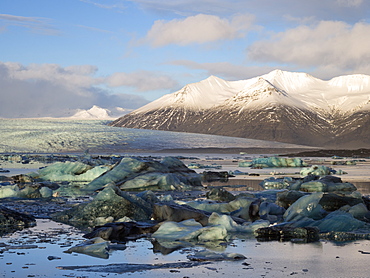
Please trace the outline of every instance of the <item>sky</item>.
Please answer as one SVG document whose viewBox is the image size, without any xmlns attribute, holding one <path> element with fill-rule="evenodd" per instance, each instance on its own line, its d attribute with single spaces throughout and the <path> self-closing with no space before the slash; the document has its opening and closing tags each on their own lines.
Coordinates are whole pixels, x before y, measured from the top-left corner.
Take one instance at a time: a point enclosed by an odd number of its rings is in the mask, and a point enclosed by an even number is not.
<svg viewBox="0 0 370 278">
<path fill-rule="evenodd" d="M 63 117 L 73 115 L 77 109 L 88 109 L 95 105 L 110 109 L 117 107 L 123 108 L 127 111 L 138 108 L 166 94 L 177 91 L 187 84 L 200 81 L 212 75 L 227 80 L 247 79 L 265 74 L 275 69 L 308 73 L 318 78 L 327 80 L 337 76 L 352 74 L 370 74 L 370 0 L 170 0 L 65 0 L 61 1 L 41 0 L 0 0 L 0 117 L 6 118 L 27 117 Z"/>
</svg>

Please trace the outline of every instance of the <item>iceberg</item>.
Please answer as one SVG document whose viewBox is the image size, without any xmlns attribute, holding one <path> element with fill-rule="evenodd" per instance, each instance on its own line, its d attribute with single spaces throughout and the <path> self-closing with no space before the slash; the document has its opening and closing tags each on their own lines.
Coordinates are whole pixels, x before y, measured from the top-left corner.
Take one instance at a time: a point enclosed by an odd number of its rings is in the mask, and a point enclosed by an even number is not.
<svg viewBox="0 0 370 278">
<path fill-rule="evenodd" d="M 67 161 L 65 162 L 56 162 L 51 165 L 41 169 L 39 169 L 37 173 L 31 173 L 29 174 L 32 178 L 37 179 L 44 181 L 58 181 L 81 182 L 88 182 L 93 180 L 111 168 L 108 166 L 97 166 L 93 167 L 89 165 L 85 164 L 81 162 L 73 162 Z"/>
<path fill-rule="evenodd" d="M 357 230 L 366 226 L 369 228 L 369 225 L 362 221 L 358 220 L 351 215 L 350 213 L 342 211 L 334 211 L 326 216 L 325 218 L 320 221 L 317 221 L 317 223 L 312 223 L 320 229 L 320 232 L 348 232 Z"/>
<path fill-rule="evenodd" d="M 256 158 L 252 160 L 252 162 L 241 161 L 238 163 L 239 167 L 254 167 L 267 168 L 288 167 L 304 167 L 308 165 L 300 158 L 295 158 L 273 157 L 265 157 L 263 158 Z"/>
<path fill-rule="evenodd" d="M 229 260 L 227 261 L 234 260 L 243 260 L 247 258 L 244 255 L 235 253 L 217 253 L 206 250 L 201 250 L 203 251 L 199 251 L 192 255 L 188 255 L 187 258 L 192 261 L 220 261 Z"/>
<path fill-rule="evenodd" d="M 227 232 L 249 233 L 252 233 L 258 229 L 262 227 L 266 227 L 270 225 L 270 222 L 265 220 L 258 220 L 252 223 L 250 222 L 246 222 L 241 225 L 235 222 L 230 216 L 226 215 L 220 215 L 214 212 L 209 218 L 209 225 L 220 226 L 226 229 Z"/>
<path fill-rule="evenodd" d="M 178 189 L 190 189 L 194 186 L 201 186 L 201 179 L 199 174 L 192 170 L 187 168 L 179 159 L 170 157 L 164 158 L 161 162 L 136 158 L 125 157 L 111 169 L 89 183 L 84 189 L 94 191 L 102 188 L 107 184 L 112 183 L 118 186 L 122 189 L 139 189 L 143 190 L 148 189 L 171 190 Z"/>
<path fill-rule="evenodd" d="M 316 192 L 309 195 L 302 196 L 287 209 L 283 216 L 284 217 L 284 221 L 289 222 L 298 221 L 306 217 L 314 219 L 319 219 L 323 218 L 322 211 L 322 207 L 319 203 L 324 194 L 324 193 L 320 192 Z"/>
<path fill-rule="evenodd" d="M 96 195 L 91 202 L 80 204 L 68 210 L 67 210 L 53 214 L 52 217 L 55 220 L 77 226 L 93 226 L 102 218 L 113 217 L 114 221 L 126 216 L 136 220 L 149 220 L 153 210 L 153 205 L 142 198 L 122 191 L 114 185 L 109 185 Z"/>
<path fill-rule="evenodd" d="M 0 187 L 0 198 L 17 197 L 18 197 L 19 193 L 19 189 L 18 185 L 5 185 Z"/>
<path fill-rule="evenodd" d="M 335 170 L 329 167 L 322 165 L 313 165 L 310 167 L 301 169 L 300 174 L 302 176 L 314 175 L 321 176 L 335 174 L 336 172 Z"/>
<path fill-rule="evenodd" d="M 278 178 L 271 177 L 263 180 L 260 184 L 264 189 L 284 189 L 289 188 L 289 187 L 297 182 L 296 180 L 290 177 Z"/>
<path fill-rule="evenodd" d="M 109 258 L 108 247 L 109 249 L 109 243 L 101 238 L 97 237 L 92 239 L 87 240 L 82 243 L 68 249 L 69 250 L 63 251 L 66 253 L 79 253 L 95 257 L 107 259 Z"/>
<path fill-rule="evenodd" d="M 155 233 L 151 234 L 153 238 L 164 240 L 178 240 L 182 241 L 197 240 L 201 241 L 216 240 L 221 240 L 225 239 L 227 235 L 227 231 L 224 227 L 218 226 L 210 226 L 204 227 L 198 222 L 193 219 L 190 219 L 179 222 L 169 221 L 164 222 Z"/>
</svg>

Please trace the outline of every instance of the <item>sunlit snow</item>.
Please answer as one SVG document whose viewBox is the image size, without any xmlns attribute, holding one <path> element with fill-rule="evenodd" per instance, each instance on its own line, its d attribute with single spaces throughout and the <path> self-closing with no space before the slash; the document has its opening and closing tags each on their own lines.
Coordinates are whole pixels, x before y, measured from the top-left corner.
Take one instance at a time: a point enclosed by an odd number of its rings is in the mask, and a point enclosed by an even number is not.
<svg viewBox="0 0 370 278">
<path fill-rule="evenodd" d="M 171 107 L 183 108 L 197 111 L 212 108 L 218 109 L 236 102 L 241 106 L 251 106 L 255 107 L 267 105 L 269 103 L 273 102 L 278 104 L 291 105 L 309 110 L 321 111 L 330 113 L 334 110 L 340 113 L 352 112 L 358 110 L 370 109 L 370 76 L 357 74 L 337 77 L 327 81 L 316 78 L 306 73 L 281 71 L 282 70 L 275 70 L 267 74 L 249 79 L 236 81 L 226 81 L 220 78 L 213 76 L 199 82 L 186 85 L 180 90 L 171 94 L 166 95 L 134 111 L 136 113 L 141 113 Z"/>
</svg>

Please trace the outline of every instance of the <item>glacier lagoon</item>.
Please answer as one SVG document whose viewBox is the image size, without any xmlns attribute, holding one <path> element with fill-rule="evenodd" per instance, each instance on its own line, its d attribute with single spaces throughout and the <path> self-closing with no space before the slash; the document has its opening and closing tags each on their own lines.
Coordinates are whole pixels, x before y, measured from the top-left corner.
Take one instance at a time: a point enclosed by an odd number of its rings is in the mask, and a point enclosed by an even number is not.
<svg viewBox="0 0 370 278">
<path fill-rule="evenodd" d="M 64 152 L 82 152 L 88 149 L 92 152 L 130 152 L 153 151 L 165 149 L 206 148 L 233 148 L 238 147 L 252 148 L 282 147 L 281 144 L 255 140 L 208 135 L 115 128 L 107 127 L 103 121 L 35 120 L 2 120 L 1 131 L 1 147 L 11 152 L 39 152 L 43 153 Z M 221 262 L 202 265 L 188 269 L 184 267 L 146 271 L 138 269 L 132 273 L 124 273 L 119 276 L 126 277 L 175 277 L 206 276 L 223 277 L 226 273 L 240 277 L 248 276 L 255 277 L 284 277 L 289 276 L 302 277 L 337 277 L 339 272 L 344 277 L 361 277 L 369 270 L 366 263 L 369 250 L 369 241 L 361 240 L 344 244 L 325 241 L 309 244 L 286 242 L 258 242 L 255 238 L 239 237 L 230 240 L 228 244 L 218 246 L 217 252 L 235 252 L 246 255 L 246 261 Z M 34 276 L 60 277 L 61 276 L 78 277 L 82 276 L 89 277 L 116 276 L 116 272 L 85 272 L 77 269 L 57 268 L 61 266 L 76 265 L 100 265 L 130 263 L 169 263 L 187 260 L 187 255 L 195 252 L 193 248 L 178 250 L 168 254 L 162 254 L 157 252 L 150 241 L 144 239 L 128 243 L 125 250 L 113 250 L 109 260 L 80 254 L 65 254 L 65 246 L 81 242 L 81 232 L 70 227 L 44 219 L 39 221 L 35 228 L 26 229 L 4 238 L 4 242 L 15 245 L 31 246 L 35 244 L 39 247 L 14 251 L 10 249 L 3 252 L 0 260 L 1 272 L 5 277 Z M 49 233 L 50 242 L 39 241 L 39 235 Z"/>
<path fill-rule="evenodd" d="M 56 153 L 61 152 L 65 153 L 82 152 L 88 150 L 93 153 L 103 153 L 146 152 L 168 149 L 225 148 L 309 148 L 304 146 L 267 141 L 221 136 L 190 133 L 168 132 L 167 131 L 134 129 L 113 127 L 107 125 L 108 121 L 94 120 L 44 119 L 0 119 L 0 153 Z"/>
</svg>

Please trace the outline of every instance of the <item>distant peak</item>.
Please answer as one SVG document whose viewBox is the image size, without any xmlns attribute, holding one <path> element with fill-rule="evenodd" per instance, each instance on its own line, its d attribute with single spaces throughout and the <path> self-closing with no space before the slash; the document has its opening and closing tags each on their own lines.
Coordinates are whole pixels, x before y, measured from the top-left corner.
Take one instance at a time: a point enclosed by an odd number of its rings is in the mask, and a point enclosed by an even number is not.
<svg viewBox="0 0 370 278">
<path fill-rule="evenodd" d="M 215 80 L 217 81 L 222 80 L 224 80 L 214 75 L 210 75 L 209 77 L 204 80 L 210 81 Z"/>
</svg>

